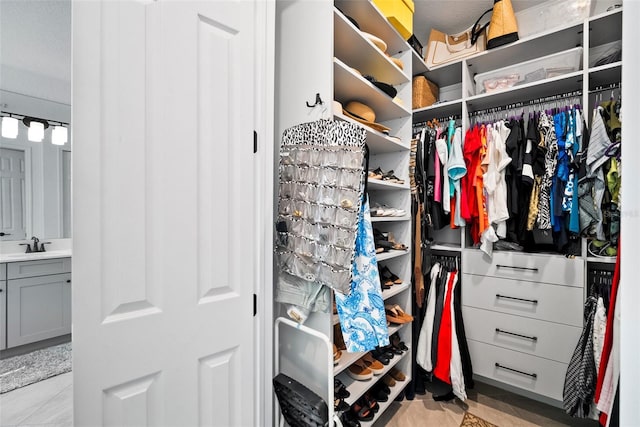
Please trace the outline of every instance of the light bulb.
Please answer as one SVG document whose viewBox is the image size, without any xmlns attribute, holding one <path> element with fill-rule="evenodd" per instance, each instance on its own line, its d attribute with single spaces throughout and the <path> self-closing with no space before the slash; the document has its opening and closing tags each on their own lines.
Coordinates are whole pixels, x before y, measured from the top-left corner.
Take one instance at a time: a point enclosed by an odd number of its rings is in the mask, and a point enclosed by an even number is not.
<svg viewBox="0 0 640 427">
<path fill-rule="evenodd" d="M 44 138 L 44 124 L 40 122 L 35 121 L 31 121 L 29 125 L 28 134 L 28 140 L 34 142 L 41 142 Z"/>
<path fill-rule="evenodd" d="M 10 138 L 14 139 L 17 138 L 18 132 L 18 119 L 11 117 L 3 117 L 2 120 L 1 133 L 3 138 Z"/>
<path fill-rule="evenodd" d="M 68 141 L 68 137 L 67 128 L 62 126 L 55 126 L 52 131 L 52 144 L 57 145 L 63 145 Z"/>
</svg>

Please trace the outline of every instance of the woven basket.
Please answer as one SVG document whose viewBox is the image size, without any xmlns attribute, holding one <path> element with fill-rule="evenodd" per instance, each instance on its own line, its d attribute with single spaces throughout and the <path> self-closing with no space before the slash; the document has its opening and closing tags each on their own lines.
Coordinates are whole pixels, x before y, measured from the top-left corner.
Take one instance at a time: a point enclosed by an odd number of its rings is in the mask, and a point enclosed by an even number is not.
<svg viewBox="0 0 640 427">
<path fill-rule="evenodd" d="M 432 105 L 438 100 L 439 90 L 438 86 L 434 83 L 428 80 L 423 76 L 417 76 L 413 78 L 412 103 L 412 108 L 415 109 L 421 108 Z"/>
</svg>

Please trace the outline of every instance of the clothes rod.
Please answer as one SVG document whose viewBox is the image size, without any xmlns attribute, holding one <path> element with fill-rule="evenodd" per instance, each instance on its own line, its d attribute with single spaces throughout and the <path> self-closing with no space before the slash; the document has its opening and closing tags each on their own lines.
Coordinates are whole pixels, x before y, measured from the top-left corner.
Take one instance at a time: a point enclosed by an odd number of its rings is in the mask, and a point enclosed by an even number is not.
<svg viewBox="0 0 640 427">
<path fill-rule="evenodd" d="M 598 86 L 597 85 L 595 89 L 589 91 L 589 93 L 597 93 L 621 88 L 621 82 L 617 82 L 619 83 L 614 83 L 607 85 L 602 85 Z"/>
<path fill-rule="evenodd" d="M 478 110 L 470 112 L 470 116 L 473 117 L 491 113 L 506 111 L 524 107 L 548 103 L 565 99 L 568 99 L 580 97 L 582 93 L 581 89 L 576 91 L 574 91 L 545 97 L 535 98 L 526 101 L 522 101 L 515 103 Z"/>
</svg>

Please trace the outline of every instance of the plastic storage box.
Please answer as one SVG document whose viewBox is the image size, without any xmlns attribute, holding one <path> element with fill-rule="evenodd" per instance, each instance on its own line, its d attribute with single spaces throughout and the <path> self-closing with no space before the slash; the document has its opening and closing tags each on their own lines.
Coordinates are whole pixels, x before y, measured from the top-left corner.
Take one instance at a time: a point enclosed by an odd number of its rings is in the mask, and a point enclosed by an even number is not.
<svg viewBox="0 0 640 427">
<path fill-rule="evenodd" d="M 516 86 L 550 78 L 577 71 L 581 69 L 583 47 L 577 47 L 572 49 L 510 66 L 483 73 L 477 74 L 474 78 L 476 85 L 476 94 L 486 93 L 490 93 L 507 89 Z"/>
<path fill-rule="evenodd" d="M 531 7 L 527 8 L 515 13 L 518 25 L 518 32 L 520 39 L 523 39 L 550 30 L 577 24 L 588 18 L 595 3 L 589 0 L 550 0 Z"/>
<path fill-rule="evenodd" d="M 413 15 L 415 10 L 413 0 L 373 0 L 374 4 L 379 8 L 382 13 L 405 40 L 409 39 L 413 33 Z"/>
</svg>

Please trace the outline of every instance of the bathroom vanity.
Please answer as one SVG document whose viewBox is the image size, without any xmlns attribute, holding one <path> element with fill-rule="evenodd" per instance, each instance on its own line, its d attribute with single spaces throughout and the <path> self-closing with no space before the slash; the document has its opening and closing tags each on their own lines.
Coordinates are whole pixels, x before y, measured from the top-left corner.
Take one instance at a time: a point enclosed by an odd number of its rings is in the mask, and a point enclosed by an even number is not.
<svg viewBox="0 0 640 427">
<path fill-rule="evenodd" d="M 0 350 L 11 348 L 71 333 L 71 250 L 57 250 L 48 252 L 0 254 L 0 320 Z"/>
</svg>

